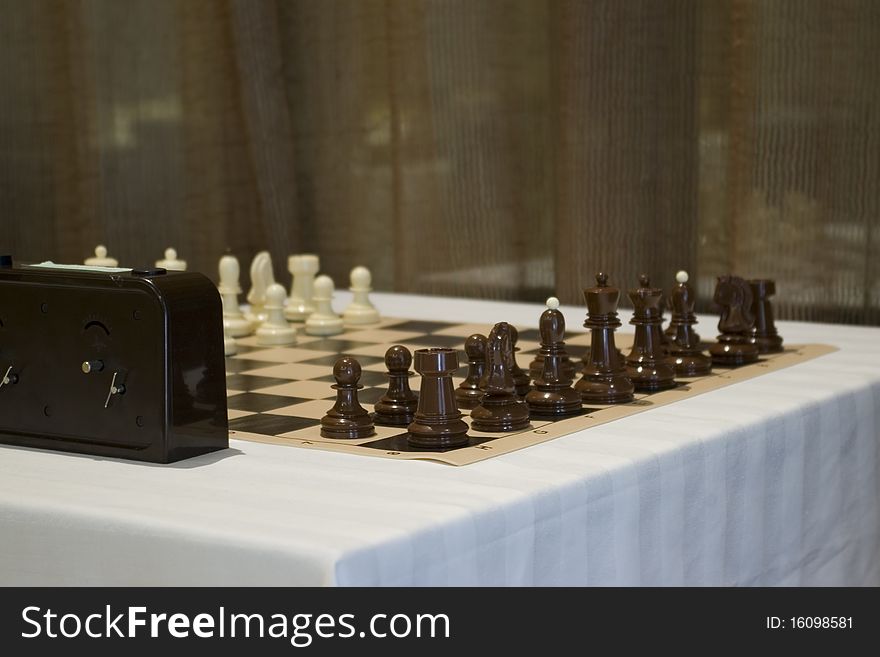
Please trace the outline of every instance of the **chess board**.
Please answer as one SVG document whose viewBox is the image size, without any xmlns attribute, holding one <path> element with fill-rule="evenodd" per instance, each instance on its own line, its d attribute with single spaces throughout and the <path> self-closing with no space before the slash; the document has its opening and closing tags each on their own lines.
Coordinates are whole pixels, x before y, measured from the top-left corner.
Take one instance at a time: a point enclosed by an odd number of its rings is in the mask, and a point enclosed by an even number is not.
<svg viewBox="0 0 880 657">
<path fill-rule="evenodd" d="M 638 394 L 632 403 L 611 406 L 585 405 L 582 415 L 557 421 L 535 420 L 524 430 L 508 433 L 469 432 L 469 445 L 440 452 L 408 447 L 405 428 L 376 426 L 376 436 L 355 440 L 326 439 L 320 436 L 320 419 L 334 404 L 332 366 L 341 355 L 357 357 L 363 368 L 359 401 L 369 411 L 384 393 L 388 384 L 383 355 L 392 344 L 403 344 L 411 350 L 432 347 L 457 348 L 461 365 L 454 379 L 456 387 L 465 377 L 468 369 L 463 341 L 473 333 L 487 334 L 492 326 L 387 318 L 375 326 L 348 329 L 342 334 L 326 338 L 307 336 L 301 330 L 295 347 L 261 347 L 253 336 L 237 340 L 238 354 L 226 359 L 230 438 L 303 448 L 335 451 L 404 460 L 419 459 L 455 465 L 465 465 L 543 442 L 752 378 L 835 351 L 834 347 L 823 345 L 791 345 L 782 353 L 763 356 L 759 362 L 733 369 L 716 368 L 711 376 L 680 380 L 679 387 L 652 394 Z M 519 329 L 517 362 L 526 372 L 539 348 L 537 329 Z M 589 333 L 569 333 L 565 342 L 571 358 L 578 362 L 591 341 Z M 632 335 L 620 334 L 616 343 L 626 354 Z M 415 374 L 410 382 L 417 393 L 420 378 Z M 468 423 L 468 410 L 462 410 Z"/>
</svg>

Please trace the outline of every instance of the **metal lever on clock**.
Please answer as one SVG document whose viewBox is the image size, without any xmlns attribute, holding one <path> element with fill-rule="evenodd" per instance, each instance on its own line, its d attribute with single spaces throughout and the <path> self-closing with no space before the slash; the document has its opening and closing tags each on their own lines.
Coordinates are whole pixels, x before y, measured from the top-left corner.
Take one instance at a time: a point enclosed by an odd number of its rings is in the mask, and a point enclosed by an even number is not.
<svg viewBox="0 0 880 657">
<path fill-rule="evenodd" d="M 112 397 L 115 395 L 121 395 L 125 393 L 125 387 L 122 383 L 118 384 L 116 383 L 118 372 L 114 372 L 113 375 L 107 397 L 105 401 L 104 408 L 108 408 Z"/>
<path fill-rule="evenodd" d="M 19 379 L 18 375 L 12 372 L 13 367 L 11 364 L 7 369 L 3 376 L 0 380 L 0 389 L 5 385 L 12 385 L 17 383 Z"/>
</svg>

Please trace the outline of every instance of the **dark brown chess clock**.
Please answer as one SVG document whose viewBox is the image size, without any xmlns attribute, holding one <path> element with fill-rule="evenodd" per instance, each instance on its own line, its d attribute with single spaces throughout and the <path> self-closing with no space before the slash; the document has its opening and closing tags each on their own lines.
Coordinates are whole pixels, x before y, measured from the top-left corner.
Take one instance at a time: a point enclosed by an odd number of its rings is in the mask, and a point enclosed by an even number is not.
<svg viewBox="0 0 880 657">
<path fill-rule="evenodd" d="M 529 426 L 529 410 L 527 405 L 517 397 L 511 372 L 512 348 L 510 325 L 504 321 L 494 326 L 487 339 L 486 371 L 480 385 L 484 392 L 480 405 L 471 411 L 471 425 L 474 430 L 485 432 L 503 432 L 520 430 Z"/>
<path fill-rule="evenodd" d="M 204 275 L 192 272 L 169 272 L 160 268 L 131 269 L 49 265 L 13 266 L 12 259 L 0 257 L 0 442 L 24 446 L 167 464 L 228 447 L 228 431 L 221 305 L 216 286 Z"/>
<path fill-rule="evenodd" d="M 692 288 L 688 284 L 688 274 L 681 270 L 677 275 L 677 284 L 671 294 L 672 315 L 671 326 L 675 331 L 667 348 L 669 355 L 673 362 L 676 375 L 680 377 L 695 377 L 708 375 L 711 371 L 711 359 L 702 352 L 700 337 L 693 328 L 697 321 L 694 309 L 696 298 Z"/>
<path fill-rule="evenodd" d="M 541 376 L 535 380 L 535 389 L 528 392 L 525 398 L 531 416 L 554 419 L 578 415 L 582 410 L 581 394 L 572 388 L 572 379 L 565 366 L 567 355 L 563 339 L 565 334 L 565 318 L 558 309 L 559 300 L 553 297 L 547 301 L 547 309 L 543 312 L 539 321 L 539 327 L 541 338 L 541 346 L 540 350 L 543 360 Z"/>
<path fill-rule="evenodd" d="M 389 383 L 387 391 L 374 406 L 374 424 L 386 426 L 407 426 L 413 421 L 418 403 L 418 396 L 410 389 L 409 380 L 413 373 L 409 370 L 412 363 L 412 353 L 403 345 L 394 345 L 385 352 L 385 364 L 388 371 Z"/>
<path fill-rule="evenodd" d="M 671 388 L 676 385 L 674 378 L 675 373 L 666 356 L 661 335 L 662 316 L 659 305 L 662 294 L 662 289 L 651 287 L 648 275 L 643 274 L 639 276 L 640 287 L 630 291 L 628 295 L 634 306 L 634 312 L 630 323 L 636 325 L 633 346 L 626 360 L 627 375 L 638 392 L 651 392 Z"/>
<path fill-rule="evenodd" d="M 458 355 L 456 349 L 444 348 L 431 348 L 415 350 L 415 369 L 422 376 L 418 404 L 414 420 L 408 427 L 407 441 L 410 446 L 419 448 L 440 449 L 467 445 L 469 441 L 467 434 L 468 429 L 456 404 L 452 375 L 458 368 Z"/>
<path fill-rule="evenodd" d="M 357 390 L 362 387 L 358 383 L 363 372 L 358 361 L 350 357 L 342 357 L 336 361 L 333 370 L 333 375 L 337 383 L 331 387 L 337 391 L 337 399 L 335 404 L 321 420 L 321 436 L 326 438 L 345 439 L 357 439 L 369 437 L 375 434 L 373 422 L 369 414 L 360 404 L 357 397 Z"/>
<path fill-rule="evenodd" d="M 585 403 L 606 404 L 630 403 L 634 398 L 634 386 L 626 374 L 624 360 L 615 344 L 614 331 L 621 325 L 617 311 L 620 293 L 619 289 L 608 285 L 608 275 L 601 272 L 596 275 L 596 286 L 584 289 L 584 296 L 589 311 L 583 326 L 591 330 L 591 345 L 587 359 L 584 365 L 583 375 L 575 387 Z"/>
<path fill-rule="evenodd" d="M 467 376 L 455 391 L 456 402 L 459 408 L 472 409 L 478 405 L 484 393 L 480 388 L 480 380 L 485 372 L 487 338 L 480 334 L 472 334 L 465 342 L 465 351 L 467 355 L 469 367 Z"/>
<path fill-rule="evenodd" d="M 753 297 L 753 301 L 751 309 L 754 317 L 754 326 L 752 340 L 761 354 L 783 352 L 783 338 L 779 335 L 775 326 L 772 306 L 769 298 L 775 294 L 775 281 L 768 279 L 752 279 L 749 283 Z"/>
<path fill-rule="evenodd" d="M 714 365 L 723 366 L 737 366 L 757 361 L 759 355 L 758 348 L 751 342 L 754 319 L 751 311 L 752 305 L 752 294 L 750 285 L 740 277 L 728 275 L 718 277 L 713 301 L 722 308 L 718 329 L 720 334 L 709 350 Z"/>
</svg>

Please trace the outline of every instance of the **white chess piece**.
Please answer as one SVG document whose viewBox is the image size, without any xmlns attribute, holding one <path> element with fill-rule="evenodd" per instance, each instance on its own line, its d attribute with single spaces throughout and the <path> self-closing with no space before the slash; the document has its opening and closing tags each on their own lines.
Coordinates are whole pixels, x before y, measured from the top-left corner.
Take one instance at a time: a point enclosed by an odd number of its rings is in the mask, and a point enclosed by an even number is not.
<svg viewBox="0 0 880 657">
<path fill-rule="evenodd" d="M 257 254 L 252 262 L 250 271 L 251 279 L 251 288 L 247 296 L 247 300 L 250 305 L 250 310 L 245 316 L 257 325 L 266 321 L 267 316 L 263 307 L 265 303 L 265 293 L 269 286 L 275 283 L 271 257 L 268 251 L 262 251 Z"/>
<path fill-rule="evenodd" d="M 89 266 L 106 267 L 118 267 L 118 261 L 112 257 L 108 257 L 108 249 L 103 245 L 98 245 L 95 249 L 95 256 L 88 258 L 84 261 L 84 264 Z"/>
<path fill-rule="evenodd" d="M 223 329 L 224 331 L 224 350 L 225 356 L 231 356 L 237 354 L 237 345 L 235 339 L 230 335 L 228 326 L 224 323 Z"/>
<path fill-rule="evenodd" d="M 310 335 L 324 336 L 335 335 L 344 332 L 343 320 L 332 310 L 332 299 L 334 291 L 334 284 L 330 276 L 320 275 L 314 281 L 314 299 L 316 310 L 307 319 L 305 323 L 305 332 Z"/>
<path fill-rule="evenodd" d="M 687 272 L 683 270 L 681 270 L 676 273 L 676 281 L 681 284 L 688 282 L 689 276 Z"/>
<path fill-rule="evenodd" d="M 164 259 L 156 261 L 156 267 L 165 269 L 171 271 L 187 271 L 187 265 L 186 261 L 178 259 L 177 251 L 173 248 L 167 248 L 164 253 Z"/>
<path fill-rule="evenodd" d="M 293 276 L 291 292 L 285 312 L 285 316 L 289 321 L 302 322 L 315 311 L 313 296 L 313 287 L 314 279 L 319 270 L 319 259 L 317 255 L 311 254 L 299 254 L 290 256 L 288 260 L 288 269 Z"/>
<path fill-rule="evenodd" d="M 236 257 L 232 255 L 225 255 L 220 258 L 219 269 L 220 283 L 218 287 L 223 307 L 223 323 L 225 328 L 233 338 L 247 336 L 253 332 L 253 324 L 246 319 L 240 308 L 238 301 L 238 295 L 241 291 L 240 284 L 240 266 Z"/>
<path fill-rule="evenodd" d="M 342 314 L 346 325 L 357 325 L 374 324 L 380 321 L 379 313 L 370 300 L 368 296 L 371 291 L 371 273 L 366 267 L 357 266 L 350 272 L 350 289 L 353 294 L 352 301 Z"/>
<path fill-rule="evenodd" d="M 286 291 L 282 284 L 272 283 L 265 292 L 265 309 L 267 316 L 266 321 L 257 329 L 256 334 L 257 344 L 265 346 L 283 346 L 296 344 L 296 329 L 288 324 L 284 317 L 283 310 Z"/>
</svg>

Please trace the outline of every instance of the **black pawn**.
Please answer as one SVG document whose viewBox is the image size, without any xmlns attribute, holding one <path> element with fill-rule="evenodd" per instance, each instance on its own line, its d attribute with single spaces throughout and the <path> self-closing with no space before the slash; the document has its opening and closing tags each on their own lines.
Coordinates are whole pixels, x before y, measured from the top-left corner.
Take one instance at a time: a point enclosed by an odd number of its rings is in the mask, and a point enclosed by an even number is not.
<svg viewBox="0 0 880 657">
<path fill-rule="evenodd" d="M 672 307 L 672 315 L 671 326 L 676 330 L 667 350 L 673 362 L 676 375 L 682 377 L 696 377 L 711 374 L 711 359 L 702 352 L 700 336 L 696 332 L 693 327 L 697 322 L 694 312 L 696 297 L 688 283 L 688 273 L 680 270 L 676 275 L 677 284 L 671 295 Z"/>
<path fill-rule="evenodd" d="M 358 361 L 350 357 L 342 357 L 336 361 L 333 370 L 333 375 L 337 383 L 331 387 L 337 391 L 337 399 L 335 404 L 321 420 L 321 436 L 326 438 L 347 439 L 357 439 L 369 437 L 375 434 L 374 426 L 369 414 L 360 404 L 357 397 L 357 390 L 362 387 L 357 384 L 363 371 Z"/>
<path fill-rule="evenodd" d="M 672 365 L 668 362 L 663 345 L 661 326 L 662 322 L 662 315 L 660 311 L 661 289 L 651 287 L 648 276 L 643 274 L 639 276 L 640 288 L 629 291 L 629 296 L 634 306 L 634 313 L 630 323 L 636 326 L 632 350 L 626 360 L 628 377 L 639 392 L 652 392 L 671 388 L 676 385 L 674 379 L 675 373 Z"/>
<path fill-rule="evenodd" d="M 518 331 L 513 325 L 509 325 L 511 345 L 511 374 L 517 395 L 523 397 L 528 393 L 531 387 L 530 382 L 531 380 L 528 374 L 517 365 L 515 353 L 520 349 L 516 346 L 518 339 Z"/>
<path fill-rule="evenodd" d="M 418 404 L 418 396 L 410 389 L 409 378 L 414 374 L 409 370 L 412 363 L 412 354 L 407 348 L 401 345 L 394 345 L 385 352 L 385 364 L 388 371 L 389 383 L 387 391 L 374 406 L 374 420 L 375 424 L 386 426 L 408 426 L 413 420 Z"/>
<path fill-rule="evenodd" d="M 483 393 L 480 387 L 480 382 L 485 370 L 487 337 L 479 334 L 473 334 L 466 339 L 465 350 L 468 358 L 469 368 L 466 379 L 459 385 L 455 392 L 456 403 L 460 409 L 472 409 L 479 405 Z"/>
<path fill-rule="evenodd" d="M 539 323 L 541 342 L 540 354 L 544 357 L 541 376 L 535 380 L 535 389 L 528 392 L 525 398 L 531 416 L 554 419 L 578 415 L 582 409 L 581 394 L 572 388 L 572 379 L 565 366 L 567 355 L 564 342 L 565 328 L 564 315 L 558 310 L 559 300 L 552 296 L 547 302 L 548 309 L 542 313 Z"/>
<path fill-rule="evenodd" d="M 512 346 L 509 324 L 502 322 L 495 325 L 489 335 L 487 342 L 486 370 L 481 381 L 481 388 L 485 391 L 480 405 L 471 411 L 471 426 L 474 430 L 484 432 L 506 432 L 520 430 L 529 426 L 529 410 L 527 405 L 517 397 L 511 372 Z"/>
</svg>

